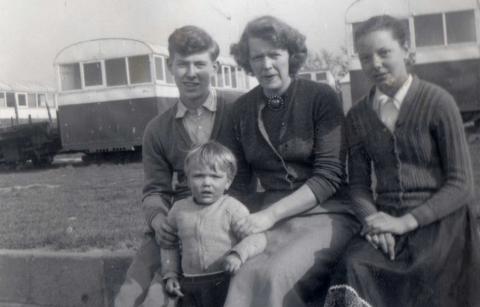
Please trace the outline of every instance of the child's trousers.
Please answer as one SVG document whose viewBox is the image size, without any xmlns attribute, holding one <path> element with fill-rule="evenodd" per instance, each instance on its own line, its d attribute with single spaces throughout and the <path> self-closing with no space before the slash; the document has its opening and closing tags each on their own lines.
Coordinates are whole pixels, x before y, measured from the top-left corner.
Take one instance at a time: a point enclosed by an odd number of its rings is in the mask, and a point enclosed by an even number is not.
<svg viewBox="0 0 480 307">
<path fill-rule="evenodd" d="M 184 297 L 180 298 L 178 306 L 181 307 L 223 307 L 228 290 L 230 277 L 228 273 L 222 271 L 221 273 L 204 275 L 191 277 L 186 276 L 182 277 L 180 281 L 181 287 Z"/>
</svg>

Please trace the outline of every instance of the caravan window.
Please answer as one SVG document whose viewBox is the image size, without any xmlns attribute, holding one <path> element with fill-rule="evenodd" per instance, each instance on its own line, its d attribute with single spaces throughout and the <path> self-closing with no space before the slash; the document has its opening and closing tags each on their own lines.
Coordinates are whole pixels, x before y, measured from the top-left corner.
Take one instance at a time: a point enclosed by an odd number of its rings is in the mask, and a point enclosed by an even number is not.
<svg viewBox="0 0 480 307">
<path fill-rule="evenodd" d="M 48 106 L 51 107 L 55 107 L 54 94 L 52 93 L 47 93 L 45 94 L 39 94 L 37 95 L 38 107 L 46 107 L 48 102 Z"/>
<path fill-rule="evenodd" d="M 47 93 L 46 96 L 46 103 L 48 103 L 48 106 L 51 107 L 56 107 L 55 105 L 55 101 L 54 94 L 52 93 Z"/>
<path fill-rule="evenodd" d="M 310 73 L 299 73 L 298 76 L 301 79 L 312 80 L 312 77 Z"/>
<path fill-rule="evenodd" d="M 61 86 L 62 90 L 66 91 L 69 90 L 81 89 L 81 84 L 80 67 L 79 63 L 75 63 L 71 64 L 66 64 L 60 65 L 60 72 Z"/>
<path fill-rule="evenodd" d="M 0 93 L 0 108 L 2 108 L 6 107 L 5 93 L 1 92 Z"/>
<path fill-rule="evenodd" d="M 442 14 L 430 14 L 426 15 L 420 15 L 414 17 L 415 30 L 416 46 L 420 47 L 427 46 L 444 45 L 443 26 Z"/>
<path fill-rule="evenodd" d="M 231 87 L 231 81 L 230 77 L 231 75 L 231 71 L 230 66 L 224 66 L 222 67 L 223 71 L 224 81 L 224 86 L 227 87 Z"/>
<path fill-rule="evenodd" d="M 151 76 L 149 56 L 147 55 L 143 55 L 141 56 L 134 56 L 128 58 L 128 63 L 130 82 L 131 84 L 144 83 L 151 82 Z"/>
<path fill-rule="evenodd" d="M 165 81 L 165 71 L 164 58 L 162 57 L 155 57 L 155 64 L 156 80 Z"/>
<path fill-rule="evenodd" d="M 217 87 L 223 87 L 225 86 L 224 82 L 223 73 L 222 74 L 223 69 L 219 69 L 217 72 Z"/>
<path fill-rule="evenodd" d="M 316 81 L 327 81 L 327 76 L 326 72 L 317 72 L 315 76 L 316 76 Z"/>
<path fill-rule="evenodd" d="M 38 103 L 38 107 L 45 107 L 46 105 L 46 99 L 45 94 L 38 94 L 37 98 Z"/>
<path fill-rule="evenodd" d="M 18 104 L 19 107 L 26 108 L 27 106 L 27 101 L 26 94 L 17 94 L 17 98 Z"/>
<path fill-rule="evenodd" d="M 447 40 L 448 44 L 472 42 L 476 42 L 475 19 L 474 10 L 470 10 L 468 11 L 460 11 L 447 13 L 445 14 L 447 35 Z"/>
<path fill-rule="evenodd" d="M 239 67 L 237 67 L 237 73 L 239 88 L 248 88 L 246 84 L 246 75 L 244 71 Z"/>
<path fill-rule="evenodd" d="M 215 77 L 215 75 L 212 75 L 210 79 L 211 85 L 211 86 L 216 87 L 217 87 L 217 81 Z"/>
<path fill-rule="evenodd" d="M 237 79 L 237 72 L 236 68 L 232 66 L 231 69 L 231 83 L 233 88 L 238 88 Z"/>
<path fill-rule="evenodd" d="M 34 94 L 28 94 L 27 99 L 28 97 L 28 107 L 31 108 L 36 108 L 37 106 L 36 95 Z"/>
<path fill-rule="evenodd" d="M 125 58 L 116 58 L 114 59 L 109 59 L 105 60 L 105 64 L 106 76 L 107 86 L 127 85 L 127 81 L 126 64 Z"/>
<path fill-rule="evenodd" d="M 439 46 L 460 43 L 469 43 L 476 42 L 475 14 L 473 10 L 469 10 L 465 11 L 450 12 L 443 14 L 435 14 L 421 15 L 414 17 L 416 44 L 418 47 L 431 46 Z"/>
<path fill-rule="evenodd" d="M 86 87 L 93 86 L 98 86 L 103 85 L 101 62 L 93 62 L 91 63 L 85 63 L 83 64 L 84 74 L 84 79 L 85 85 Z"/>
<path fill-rule="evenodd" d="M 238 85 L 239 88 L 247 88 L 246 85 L 245 78 L 246 76 L 243 70 L 239 67 L 237 67 L 237 71 Z"/>
<path fill-rule="evenodd" d="M 6 95 L 6 99 L 7 107 L 15 108 L 16 102 L 15 93 L 9 92 L 7 92 Z"/>
</svg>

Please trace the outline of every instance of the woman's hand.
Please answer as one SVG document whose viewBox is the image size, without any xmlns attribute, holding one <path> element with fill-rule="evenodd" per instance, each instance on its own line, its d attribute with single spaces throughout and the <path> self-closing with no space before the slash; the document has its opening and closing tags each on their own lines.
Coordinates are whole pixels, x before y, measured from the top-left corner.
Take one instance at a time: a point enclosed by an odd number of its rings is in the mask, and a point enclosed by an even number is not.
<svg viewBox="0 0 480 307">
<path fill-rule="evenodd" d="M 260 233 L 265 231 L 271 228 L 275 223 L 273 216 L 266 210 L 263 210 L 245 217 L 239 220 L 235 223 L 233 225 L 234 230 L 238 233 L 243 237 L 256 233 Z"/>
<path fill-rule="evenodd" d="M 166 282 L 165 289 L 167 292 L 168 293 L 175 296 L 182 297 L 184 296 L 180 289 L 180 284 L 177 278 L 173 277 L 169 278 L 168 278 Z"/>
<path fill-rule="evenodd" d="M 400 235 L 404 234 L 413 230 L 418 227 L 418 223 L 414 217 L 410 214 L 407 214 L 401 217 L 394 217 L 386 213 L 382 212 L 378 212 L 365 218 L 365 222 L 366 226 L 363 231 L 363 234 L 369 234 L 369 235 L 385 233 L 390 233 Z"/>
<path fill-rule="evenodd" d="M 376 249 L 380 248 L 384 253 L 386 255 L 391 259 L 389 260 L 395 260 L 395 240 L 394 236 L 390 233 L 384 233 L 380 234 L 366 234 L 365 237 L 368 242 Z"/>
</svg>

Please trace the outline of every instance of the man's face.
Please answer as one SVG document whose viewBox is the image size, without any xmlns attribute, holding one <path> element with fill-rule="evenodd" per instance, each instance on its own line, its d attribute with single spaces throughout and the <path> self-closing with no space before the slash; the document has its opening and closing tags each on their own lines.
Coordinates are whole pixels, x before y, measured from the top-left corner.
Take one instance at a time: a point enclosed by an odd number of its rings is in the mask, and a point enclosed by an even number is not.
<svg viewBox="0 0 480 307">
<path fill-rule="evenodd" d="M 212 76 L 216 73 L 217 67 L 216 62 L 213 62 L 208 51 L 202 52 L 184 56 L 177 53 L 173 54 L 173 59 L 170 63 L 169 68 L 174 78 L 180 94 L 180 98 L 185 105 L 190 108 L 196 108 L 203 104 L 203 103 L 209 94 L 210 80 Z"/>
</svg>

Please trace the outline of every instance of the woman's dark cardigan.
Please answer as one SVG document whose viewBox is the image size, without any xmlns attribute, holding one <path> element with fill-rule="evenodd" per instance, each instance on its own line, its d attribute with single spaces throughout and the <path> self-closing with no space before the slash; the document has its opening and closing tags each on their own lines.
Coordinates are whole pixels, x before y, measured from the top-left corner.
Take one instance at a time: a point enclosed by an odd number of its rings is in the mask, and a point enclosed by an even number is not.
<svg viewBox="0 0 480 307">
<path fill-rule="evenodd" d="M 348 114 L 346 131 L 349 150 L 349 184 L 357 215 L 362 219 L 376 212 L 379 206 L 383 209 L 389 208 L 400 215 L 410 212 L 421 226 L 431 223 L 444 217 L 470 202 L 473 195 L 473 177 L 468 145 L 463 132 L 463 123 L 457 106 L 451 95 L 439 87 L 415 77 L 401 107 L 393 134 L 391 133 L 378 117 L 372 107 L 373 92 L 358 103 Z M 376 166 L 374 170 L 376 177 L 376 200 L 374 200 L 371 188 L 371 178 L 372 160 Z"/>
<path fill-rule="evenodd" d="M 336 93 L 327 85 L 301 79 L 295 79 L 287 92 L 287 101 L 286 108 L 276 120 L 280 121 L 280 130 L 275 133 L 278 137 L 271 145 L 262 132 L 259 114 L 260 106 L 265 103 L 262 88 L 258 86 L 238 99 L 231 112 L 233 128 L 227 144 L 235 154 L 238 160 L 238 173 L 232 187 L 233 191 L 244 195 L 249 193 L 247 188 L 252 187 L 251 180 L 256 176 L 265 190 L 267 196 L 275 194 L 279 198 L 291 193 L 306 183 L 315 196 L 320 206 L 315 207 L 311 213 L 332 212 L 345 212 L 350 210 L 345 202 L 334 200 L 326 202 L 344 183 L 345 175 L 344 170 L 346 153 L 343 132 L 344 116 L 341 104 Z M 276 199 L 272 199 L 264 202 L 271 202 Z M 269 122 L 264 124 L 269 127 Z"/>
</svg>

